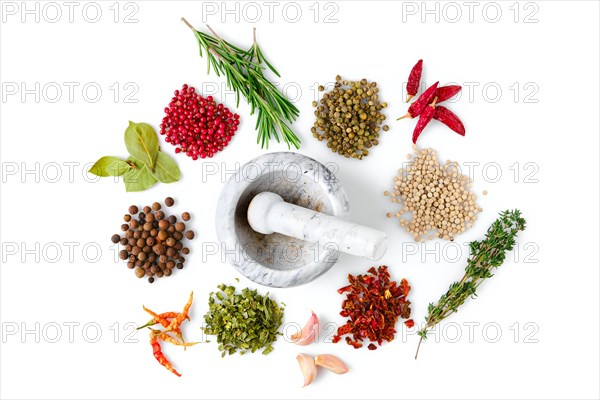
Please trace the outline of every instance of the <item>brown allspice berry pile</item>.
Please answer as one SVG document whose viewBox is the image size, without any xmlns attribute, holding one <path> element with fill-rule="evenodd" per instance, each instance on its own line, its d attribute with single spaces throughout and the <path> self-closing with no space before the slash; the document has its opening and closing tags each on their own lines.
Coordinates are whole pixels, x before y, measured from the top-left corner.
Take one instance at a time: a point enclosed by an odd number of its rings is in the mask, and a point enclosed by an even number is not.
<svg viewBox="0 0 600 400">
<path fill-rule="evenodd" d="M 187 230 L 186 223 L 179 221 L 175 215 L 166 215 L 159 202 L 155 202 L 150 206 L 142 206 L 142 211 L 138 213 L 139 209 L 136 205 L 130 206 L 123 219 L 127 223 L 121 225 L 122 235 L 118 234 L 112 235 L 111 240 L 114 244 L 118 243 L 124 247 L 119 253 L 119 259 L 127 261 L 127 267 L 134 270 L 135 275 L 139 278 L 148 277 L 148 282 L 153 283 L 155 278 L 159 278 L 171 276 L 174 270 L 183 268 L 185 261 L 184 255 L 190 254 L 190 249 L 184 246 L 185 239 L 191 240 L 196 236 L 192 230 Z M 169 207 L 174 204 L 174 200 L 169 196 L 164 203 Z M 191 215 L 185 212 L 186 217 L 185 221 L 189 221 Z"/>
<path fill-rule="evenodd" d="M 421 241 L 436 238 L 451 240 L 457 235 L 471 227 L 482 210 L 475 202 L 477 197 L 470 189 L 472 184 L 468 176 L 461 174 L 458 163 L 446 161 L 443 165 L 438 159 L 436 150 L 426 149 L 419 150 L 415 147 L 415 157 L 398 172 L 393 189 L 383 194 L 389 196 L 392 202 L 399 203 L 403 207 L 399 212 L 386 214 L 389 218 L 393 216 L 399 218 L 400 225 L 410 233 L 416 241 Z"/>
<path fill-rule="evenodd" d="M 316 108 L 315 112 L 316 120 L 311 130 L 314 137 L 320 141 L 326 140 L 328 148 L 344 157 L 360 159 L 369 155 L 369 149 L 378 144 L 381 131 L 389 131 L 389 125 L 380 126 L 387 117 L 381 112 L 388 104 L 379 100 L 379 89 L 376 82 L 370 82 L 365 79 L 358 81 L 352 81 L 344 80 L 338 75 L 333 89 L 323 94 L 319 102 L 313 101 L 312 105 Z M 324 86 L 319 86 L 319 91 L 324 91 Z"/>
</svg>

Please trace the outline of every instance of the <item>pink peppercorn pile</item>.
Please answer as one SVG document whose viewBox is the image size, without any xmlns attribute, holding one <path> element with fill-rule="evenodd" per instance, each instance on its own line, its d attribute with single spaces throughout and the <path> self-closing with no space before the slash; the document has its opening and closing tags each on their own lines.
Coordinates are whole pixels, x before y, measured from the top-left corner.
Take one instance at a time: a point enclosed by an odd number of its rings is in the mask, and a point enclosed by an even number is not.
<svg viewBox="0 0 600 400">
<path fill-rule="evenodd" d="M 239 115 L 233 113 L 222 104 L 218 104 L 214 101 L 212 96 L 203 97 L 195 91 L 195 88 L 184 84 L 181 90 L 176 90 L 169 106 L 165 108 L 165 115 L 160 126 L 160 133 L 165 136 L 165 141 L 176 146 L 175 153 L 182 152 L 194 159 L 211 157 L 228 145 L 238 128 L 239 122 Z"/>
</svg>

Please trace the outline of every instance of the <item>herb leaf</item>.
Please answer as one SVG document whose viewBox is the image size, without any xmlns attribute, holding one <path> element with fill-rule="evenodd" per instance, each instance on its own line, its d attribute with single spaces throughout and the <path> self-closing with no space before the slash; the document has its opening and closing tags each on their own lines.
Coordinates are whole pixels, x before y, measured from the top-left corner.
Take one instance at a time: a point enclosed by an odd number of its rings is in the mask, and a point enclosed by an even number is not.
<svg viewBox="0 0 600 400">
<path fill-rule="evenodd" d="M 427 331 L 452 314 L 457 312 L 459 307 L 469 298 L 477 297 L 476 290 L 484 280 L 493 276 L 491 272 L 505 261 L 506 253 L 514 248 L 516 235 L 526 228 L 526 223 L 519 210 L 506 210 L 500 214 L 488 229 L 485 238 L 481 241 L 470 242 L 470 253 L 464 275 L 460 281 L 452 283 L 446 293 L 442 295 L 436 304 L 430 303 L 428 307 L 428 313 L 425 326 L 417 332 L 420 337 L 416 358 L 422 341 L 427 339 Z"/>
<path fill-rule="evenodd" d="M 209 295 L 209 312 L 204 316 L 206 325 L 203 329 L 208 335 L 216 335 L 222 357 L 236 353 L 244 354 L 248 351 L 253 353 L 261 349 L 263 354 L 269 354 L 273 349 L 272 344 L 277 340 L 277 336 L 282 334 L 278 331 L 282 323 L 284 309 L 278 305 L 276 301 L 270 298 L 268 293 L 264 296 L 257 293 L 256 289 L 252 290 L 248 288 L 243 289 L 241 293 L 236 293 L 235 287 L 222 284 L 218 286 L 219 291 Z"/>
<path fill-rule="evenodd" d="M 130 121 L 128 127 L 125 132 L 125 145 L 130 154 L 136 159 L 147 165 L 152 170 L 154 170 L 156 158 L 157 158 L 159 150 L 158 138 L 153 128 L 149 125 L 145 123 L 134 123 Z"/>
<path fill-rule="evenodd" d="M 123 180 L 127 192 L 143 191 L 153 186 L 157 181 L 150 171 L 147 165 L 134 159 L 133 157 L 129 157 L 128 161 L 134 164 L 136 168 L 132 168 L 123 175 Z"/>
<path fill-rule="evenodd" d="M 159 151 L 156 159 L 154 172 L 153 174 L 155 178 L 159 181 L 163 183 L 171 183 L 175 182 L 179 180 L 181 175 L 180 171 L 177 165 L 173 159 L 167 154 L 161 151 Z"/>
<path fill-rule="evenodd" d="M 99 159 L 89 170 L 89 172 L 100 177 L 116 176 L 120 176 L 132 168 L 127 162 L 116 157 L 110 156 L 106 156 Z"/>
</svg>

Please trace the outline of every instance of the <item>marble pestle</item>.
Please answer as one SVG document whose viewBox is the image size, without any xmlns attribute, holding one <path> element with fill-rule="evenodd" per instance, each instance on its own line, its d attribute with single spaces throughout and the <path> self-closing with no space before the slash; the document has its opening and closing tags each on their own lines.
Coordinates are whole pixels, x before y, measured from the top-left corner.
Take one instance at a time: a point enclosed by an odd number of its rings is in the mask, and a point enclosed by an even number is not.
<svg viewBox="0 0 600 400">
<path fill-rule="evenodd" d="M 332 216 L 285 202 L 281 196 L 270 192 L 262 192 L 255 196 L 249 204 L 247 218 L 250 226 L 254 231 L 264 234 L 277 233 L 310 242 L 318 242 L 322 244 L 333 244 L 339 251 L 357 256 L 367 257 L 372 260 L 377 260 L 384 256 L 387 249 L 387 234 L 372 228 L 363 226 Z"/>
</svg>

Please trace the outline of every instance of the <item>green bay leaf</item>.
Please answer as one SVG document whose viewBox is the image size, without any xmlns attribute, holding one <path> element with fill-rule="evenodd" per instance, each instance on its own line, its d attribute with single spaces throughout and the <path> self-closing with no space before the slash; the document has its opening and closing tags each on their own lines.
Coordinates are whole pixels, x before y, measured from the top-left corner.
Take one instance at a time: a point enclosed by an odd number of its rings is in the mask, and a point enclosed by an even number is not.
<svg viewBox="0 0 600 400">
<path fill-rule="evenodd" d="M 132 157 L 127 160 L 136 167 L 132 168 L 123 175 L 123 180 L 127 192 L 132 192 L 143 191 L 153 186 L 157 181 L 150 171 L 148 166 Z"/>
<path fill-rule="evenodd" d="M 145 164 L 152 170 L 154 170 L 156 158 L 157 158 L 159 150 L 158 138 L 153 128 L 149 125 L 145 123 L 134 123 L 130 121 L 124 135 L 125 137 L 125 145 L 131 156 Z"/>
<path fill-rule="evenodd" d="M 89 170 L 89 172 L 100 177 L 116 176 L 120 176 L 132 168 L 127 162 L 116 157 L 110 156 L 106 156 L 99 159 Z"/>
<path fill-rule="evenodd" d="M 175 161 L 167 154 L 161 151 L 159 151 L 155 164 L 154 172 L 153 174 L 156 179 L 163 183 L 170 183 L 177 182 L 180 178 L 181 174 L 179 169 Z"/>
</svg>

